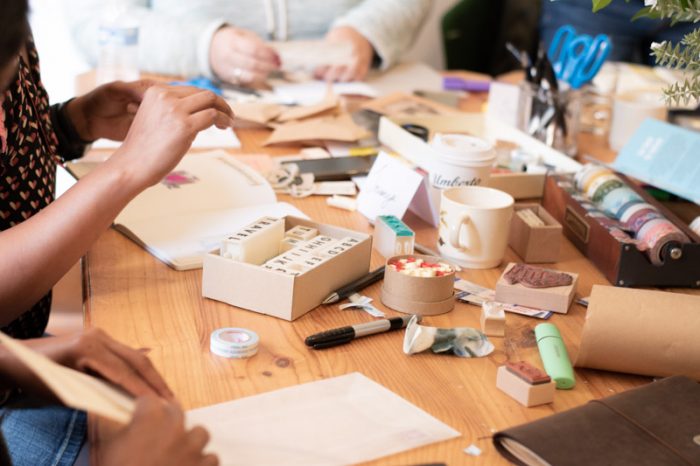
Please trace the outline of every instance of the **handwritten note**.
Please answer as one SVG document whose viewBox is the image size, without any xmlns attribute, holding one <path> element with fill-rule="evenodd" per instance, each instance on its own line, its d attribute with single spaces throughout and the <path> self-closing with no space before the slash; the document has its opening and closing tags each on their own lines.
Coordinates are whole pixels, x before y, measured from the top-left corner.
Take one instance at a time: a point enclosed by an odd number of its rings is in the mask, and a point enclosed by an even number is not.
<svg viewBox="0 0 700 466">
<path fill-rule="evenodd" d="M 401 219 L 405 213 L 423 180 L 423 176 L 416 172 L 412 166 L 399 159 L 382 152 L 380 152 L 366 180 L 358 197 L 358 211 L 364 215 L 372 222 L 380 215 L 394 215 Z"/>
</svg>

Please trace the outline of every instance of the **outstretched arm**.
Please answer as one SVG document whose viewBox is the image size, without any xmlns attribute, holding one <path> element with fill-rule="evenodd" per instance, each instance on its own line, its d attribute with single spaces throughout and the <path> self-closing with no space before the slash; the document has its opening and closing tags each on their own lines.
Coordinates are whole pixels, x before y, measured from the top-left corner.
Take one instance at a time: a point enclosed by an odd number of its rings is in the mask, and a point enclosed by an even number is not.
<svg viewBox="0 0 700 466">
<path fill-rule="evenodd" d="M 122 145 L 110 158 L 49 206 L 26 221 L 0 233 L 0 317 L 0 325 L 5 325 L 31 306 L 52 287 L 87 250 L 132 198 L 144 189 L 158 182 L 174 167 L 189 148 L 197 132 L 213 125 L 223 128 L 232 126 L 232 112 L 226 102 L 209 92 L 187 87 L 171 87 L 155 85 L 144 91 L 142 101 Z"/>
</svg>

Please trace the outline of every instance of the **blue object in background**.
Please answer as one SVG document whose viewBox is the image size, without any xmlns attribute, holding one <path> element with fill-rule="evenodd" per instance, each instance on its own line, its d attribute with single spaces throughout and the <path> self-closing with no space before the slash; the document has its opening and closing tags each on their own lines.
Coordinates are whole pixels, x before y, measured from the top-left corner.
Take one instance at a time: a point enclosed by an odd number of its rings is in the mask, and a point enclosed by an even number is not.
<svg viewBox="0 0 700 466">
<path fill-rule="evenodd" d="M 185 81 L 173 81 L 168 84 L 175 85 L 191 86 L 203 89 L 213 92 L 217 95 L 222 96 L 222 90 L 218 87 L 209 79 L 205 77 L 198 77 Z"/>
<path fill-rule="evenodd" d="M 591 81 L 599 71 L 610 52 L 612 47 L 610 39 L 604 34 L 599 34 L 594 37 L 586 34 L 579 35 L 571 25 L 564 25 L 557 30 L 550 44 L 548 55 L 553 65 L 557 78 L 570 84 L 572 88 L 577 89 Z"/>
</svg>

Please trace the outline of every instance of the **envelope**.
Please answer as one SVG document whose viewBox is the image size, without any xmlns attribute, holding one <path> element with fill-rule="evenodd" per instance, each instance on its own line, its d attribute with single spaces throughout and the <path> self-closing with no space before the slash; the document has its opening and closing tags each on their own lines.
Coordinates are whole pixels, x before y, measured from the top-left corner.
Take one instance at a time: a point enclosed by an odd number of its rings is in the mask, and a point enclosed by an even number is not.
<svg viewBox="0 0 700 466">
<path fill-rule="evenodd" d="M 293 143 L 323 140 L 328 140 L 348 142 L 354 142 L 369 136 L 369 132 L 363 128 L 354 123 L 350 114 L 344 112 L 337 115 L 306 119 L 301 121 L 289 122 L 276 128 L 264 144 L 269 145 L 285 143 Z"/>
</svg>

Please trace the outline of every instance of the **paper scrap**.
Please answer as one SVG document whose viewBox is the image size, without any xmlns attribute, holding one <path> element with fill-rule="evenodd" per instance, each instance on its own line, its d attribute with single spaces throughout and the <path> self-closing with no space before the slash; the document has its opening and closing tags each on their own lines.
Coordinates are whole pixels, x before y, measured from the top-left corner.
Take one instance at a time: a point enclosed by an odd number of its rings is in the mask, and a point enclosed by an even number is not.
<svg viewBox="0 0 700 466">
<path fill-rule="evenodd" d="M 350 303 L 346 303 L 339 306 L 339 309 L 344 310 L 355 308 L 357 308 L 366 312 L 374 317 L 381 318 L 386 317 L 385 313 L 377 308 L 370 303 L 374 300 L 366 296 L 361 295 L 357 293 L 353 293 L 353 294 L 349 296 Z"/>
<path fill-rule="evenodd" d="M 312 105 L 291 107 L 286 108 L 276 117 L 276 121 L 282 123 L 294 120 L 299 120 L 324 113 L 338 110 L 338 107 L 340 102 L 338 96 L 336 95 L 329 89 L 327 95 L 319 102 Z"/>
<path fill-rule="evenodd" d="M 329 116 L 313 118 L 308 118 L 301 121 L 293 121 L 277 127 L 263 145 L 268 145 L 297 142 L 327 140 L 333 140 L 350 142 L 359 140 L 367 136 L 368 132 L 363 128 L 354 123 L 350 115 L 346 113 L 342 113 L 336 116 Z"/>
<path fill-rule="evenodd" d="M 0 332 L 0 342 L 14 355 L 43 381 L 46 385 L 66 406 L 92 413 L 124 425 L 129 422 L 135 409 L 135 401 L 131 396 L 100 379 L 58 364 L 21 343 Z"/>
<path fill-rule="evenodd" d="M 284 107 L 278 104 L 261 102 L 248 102 L 240 103 L 230 102 L 229 104 L 234 112 L 236 120 L 244 120 L 262 125 L 266 125 L 280 115 L 283 111 Z"/>
<path fill-rule="evenodd" d="M 234 130 L 230 128 L 222 129 L 214 126 L 199 132 L 192 143 L 191 148 L 195 149 L 204 148 L 240 148 L 241 144 Z M 99 139 L 91 144 L 91 149 L 116 149 L 120 147 L 123 142 L 104 139 Z"/>
<path fill-rule="evenodd" d="M 284 465 L 326 466 L 355 464 L 460 436 L 456 431 L 379 384 L 357 372 L 346 375 L 290 387 L 187 412 L 188 426 L 201 425 L 209 430 L 211 439 L 208 450 L 218 455 L 222 466 L 247 465 Z"/>
<path fill-rule="evenodd" d="M 459 300 L 467 303 L 481 307 L 485 301 L 495 301 L 495 290 L 486 288 L 463 279 L 456 279 L 454 286 L 456 290 L 461 291 L 454 296 Z M 542 310 L 531 308 L 524 306 L 506 303 L 502 303 L 505 311 L 518 314 L 541 319 L 549 319 L 554 312 L 547 310 Z"/>
<path fill-rule="evenodd" d="M 482 452 L 480 448 L 473 444 L 472 444 L 463 450 L 463 452 L 471 456 L 480 456 Z"/>
</svg>

